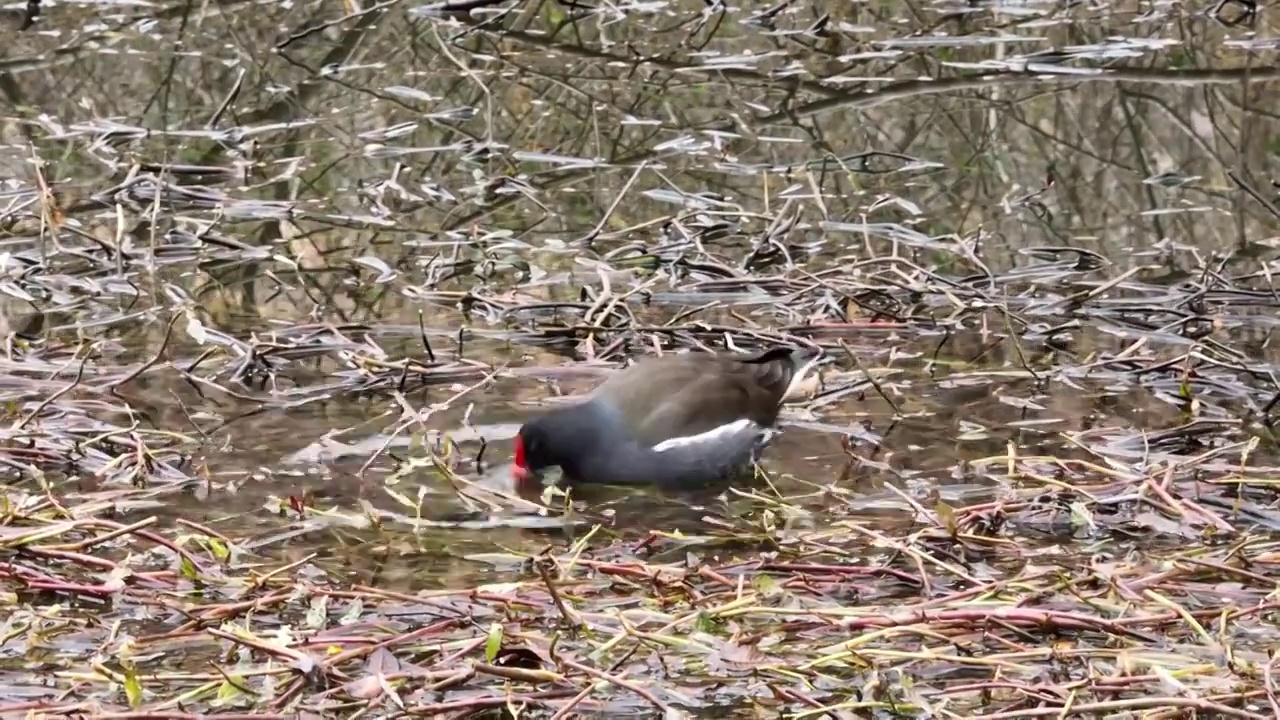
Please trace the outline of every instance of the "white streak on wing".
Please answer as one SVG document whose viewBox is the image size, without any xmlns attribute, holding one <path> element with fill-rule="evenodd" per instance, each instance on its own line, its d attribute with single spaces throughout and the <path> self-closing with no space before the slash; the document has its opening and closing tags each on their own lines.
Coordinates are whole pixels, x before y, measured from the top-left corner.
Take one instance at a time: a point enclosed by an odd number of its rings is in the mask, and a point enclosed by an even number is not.
<svg viewBox="0 0 1280 720">
<path fill-rule="evenodd" d="M 655 445 L 652 449 L 657 452 L 662 452 L 673 448 L 706 443 L 712 444 L 748 430 L 752 428 L 761 429 L 759 425 L 749 418 L 743 418 L 734 422 L 719 426 L 695 435 L 671 438 Z"/>
</svg>

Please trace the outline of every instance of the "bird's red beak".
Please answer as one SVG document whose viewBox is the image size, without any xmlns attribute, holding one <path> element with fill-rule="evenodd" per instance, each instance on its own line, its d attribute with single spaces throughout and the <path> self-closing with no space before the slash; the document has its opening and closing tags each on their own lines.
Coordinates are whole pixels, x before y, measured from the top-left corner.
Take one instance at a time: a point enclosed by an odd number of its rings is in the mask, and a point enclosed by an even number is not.
<svg viewBox="0 0 1280 720">
<path fill-rule="evenodd" d="M 527 466 L 522 435 L 517 435 L 515 439 L 513 457 L 512 477 L 518 482 L 522 482 L 528 480 L 532 474 Z"/>
</svg>

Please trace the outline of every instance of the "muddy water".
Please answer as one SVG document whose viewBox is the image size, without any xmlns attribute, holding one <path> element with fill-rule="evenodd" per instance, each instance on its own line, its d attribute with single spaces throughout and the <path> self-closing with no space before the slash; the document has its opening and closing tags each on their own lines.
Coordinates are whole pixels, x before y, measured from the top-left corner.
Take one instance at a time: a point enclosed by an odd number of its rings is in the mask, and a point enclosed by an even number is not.
<svg viewBox="0 0 1280 720">
<path fill-rule="evenodd" d="M 37 297 L 43 343 L 101 342 L 95 366 L 113 378 L 156 360 L 95 413 L 183 434 L 207 484 L 140 511 L 193 519 L 287 557 L 312 554 L 362 580 L 405 589 L 494 577 L 492 565 L 468 557 L 537 550 L 566 532 L 487 518 L 483 526 L 410 531 L 336 523 L 300 531 L 272 499 L 307 494 L 317 506 L 361 516 L 360 504 L 407 512 L 382 486 L 415 442 L 391 431 L 406 412 L 437 406 L 414 432 L 450 433 L 469 456 L 486 440 L 489 469 L 501 467 L 517 424 L 549 397 L 585 392 L 625 356 L 651 351 L 658 334 L 562 330 L 583 323 L 581 310 L 522 312 L 526 303 L 594 304 L 604 293 L 625 296 L 636 326 L 681 321 L 769 330 L 823 323 L 843 327 L 812 335 L 842 357 L 829 388 L 874 374 L 881 384 L 791 407 L 767 462 L 782 492 L 800 494 L 818 524 L 834 513 L 900 522 L 903 498 L 970 500 L 1000 491 L 982 463 L 1016 448 L 1021 455 L 1090 455 L 1063 435 L 1099 429 L 1125 433 L 1178 426 L 1190 419 L 1173 383 L 1103 372 L 1055 376 L 1054 367 L 1081 367 L 1147 339 L 1139 354 L 1151 367 L 1189 351 L 1157 299 L 1127 315 L 1075 310 L 1057 301 L 1096 287 L 1107 298 L 1154 297 L 1147 288 L 1206 281 L 1205 260 L 1233 278 L 1268 271 L 1274 259 L 1277 118 L 1264 108 L 1280 72 L 1249 30 L 1210 18 L 1040 7 L 812 5 L 752 19 L 749 7 L 712 12 L 691 1 L 569 18 L 557 4 L 441 15 L 398 3 L 339 14 L 330 4 L 152 8 L 87 4 L 45 6 L 33 28 L 17 34 L 0 71 L 9 108 L 0 138 L 7 249 L 53 257 L 54 271 Z M 165 322 L 176 311 L 241 342 L 269 342 L 295 325 L 363 325 L 344 334 L 359 346 L 281 362 L 254 383 L 231 378 L 244 352 L 215 346 L 183 320 L 166 340 Z M 619 534 L 752 521 L 760 507 L 712 498 L 656 498 L 638 494 L 595 499 Z M 440 359 L 476 361 L 494 375 L 393 392 L 352 388 L 371 371 L 365 360 L 425 359 L 420 326 Z M 1042 247 L 1075 247 L 1100 258 L 1094 270 L 1041 276 L 996 292 L 1023 316 L 979 313 L 954 288 L 1032 265 Z M 1249 363 L 1274 364 L 1269 311 L 1230 310 L 1212 302 L 1201 314 L 1227 318 L 1208 338 L 1237 345 Z M 437 517 L 456 517 L 460 505 L 441 479 L 421 472 L 395 487 Z M 1063 349 L 1009 340 L 1007 327 L 1075 322 Z M 1266 403 L 1262 390 L 1240 394 L 1204 389 L 1206 407 L 1223 415 Z M 41 182 L 55 191 L 61 225 L 54 244 L 32 205 Z M 813 291 L 814 274 L 832 270 L 831 282 L 866 281 L 867 293 Z M 952 290 L 921 292 L 914 267 L 952 279 Z M 211 350 L 204 387 L 180 375 Z M 859 500 L 833 503 L 813 488 L 834 483 Z M 554 383 L 519 370 L 563 368 Z M 16 393 L 30 403 L 53 392 Z M 867 320 L 902 321 L 886 330 Z"/>
</svg>

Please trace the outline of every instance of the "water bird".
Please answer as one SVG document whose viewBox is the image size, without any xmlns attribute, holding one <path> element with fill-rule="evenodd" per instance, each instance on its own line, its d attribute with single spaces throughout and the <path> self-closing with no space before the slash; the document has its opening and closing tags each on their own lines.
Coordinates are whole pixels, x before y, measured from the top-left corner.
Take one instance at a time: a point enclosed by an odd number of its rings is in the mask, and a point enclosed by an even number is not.
<svg viewBox="0 0 1280 720">
<path fill-rule="evenodd" d="M 799 393 L 809 380 L 809 372 L 823 360 L 820 351 L 777 346 L 755 353 L 724 353 L 690 352 L 645 358 L 611 376 L 582 401 L 550 411 L 525 423 L 515 437 L 513 475 L 518 483 L 540 482 L 543 470 L 558 466 L 568 484 L 643 485 L 689 489 L 729 480 L 752 465 L 770 438 L 783 402 Z"/>
</svg>

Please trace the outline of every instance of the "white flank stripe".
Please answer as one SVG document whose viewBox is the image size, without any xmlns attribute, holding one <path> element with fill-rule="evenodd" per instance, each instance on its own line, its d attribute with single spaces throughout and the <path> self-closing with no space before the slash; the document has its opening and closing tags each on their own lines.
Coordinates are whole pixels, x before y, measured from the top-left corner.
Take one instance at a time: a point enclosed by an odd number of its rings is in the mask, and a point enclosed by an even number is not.
<svg viewBox="0 0 1280 720">
<path fill-rule="evenodd" d="M 743 418 L 738 420 L 695 435 L 671 438 L 655 445 L 652 449 L 657 452 L 662 452 L 673 448 L 704 443 L 713 443 L 722 440 L 730 436 L 743 432 L 754 426 L 760 428 L 751 418 Z"/>
</svg>

